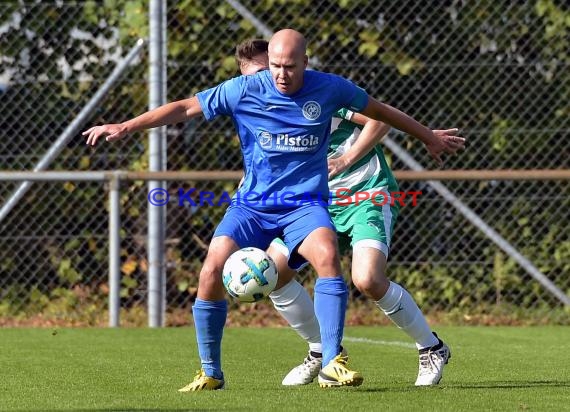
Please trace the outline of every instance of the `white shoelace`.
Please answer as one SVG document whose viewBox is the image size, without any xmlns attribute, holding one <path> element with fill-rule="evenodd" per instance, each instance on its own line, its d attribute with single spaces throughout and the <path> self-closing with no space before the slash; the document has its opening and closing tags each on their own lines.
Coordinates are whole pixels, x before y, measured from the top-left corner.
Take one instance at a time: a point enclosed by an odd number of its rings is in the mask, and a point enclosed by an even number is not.
<svg viewBox="0 0 570 412">
<path fill-rule="evenodd" d="M 438 367 L 436 361 L 441 361 L 441 363 L 444 363 L 444 355 L 440 354 L 441 349 L 435 351 L 428 350 L 430 351 L 424 353 L 419 356 L 420 366 L 420 375 L 430 374 L 433 373 L 437 373 Z"/>
<path fill-rule="evenodd" d="M 317 366 L 320 368 L 322 362 L 319 358 L 309 357 L 308 357 L 304 359 L 303 364 L 299 365 L 297 368 L 300 370 L 305 370 L 310 371 L 313 367 Z"/>
</svg>

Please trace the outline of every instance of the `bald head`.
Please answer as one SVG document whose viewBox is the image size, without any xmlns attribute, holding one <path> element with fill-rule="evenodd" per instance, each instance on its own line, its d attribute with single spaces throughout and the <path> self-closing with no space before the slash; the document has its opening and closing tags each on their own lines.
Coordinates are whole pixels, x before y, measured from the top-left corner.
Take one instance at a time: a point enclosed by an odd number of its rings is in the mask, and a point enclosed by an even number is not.
<svg viewBox="0 0 570 412">
<path fill-rule="evenodd" d="M 303 35 L 297 31 L 290 29 L 284 29 L 275 33 L 269 42 L 268 49 L 269 65 L 276 88 L 282 93 L 287 94 L 292 94 L 299 90 L 303 85 L 304 72 L 308 62 L 308 58 L 306 52 L 307 42 Z"/>
<path fill-rule="evenodd" d="M 303 35 L 298 31 L 291 29 L 285 29 L 277 32 L 273 35 L 269 43 L 268 51 L 276 53 L 299 53 L 304 56 L 306 53 L 307 42 Z"/>
</svg>

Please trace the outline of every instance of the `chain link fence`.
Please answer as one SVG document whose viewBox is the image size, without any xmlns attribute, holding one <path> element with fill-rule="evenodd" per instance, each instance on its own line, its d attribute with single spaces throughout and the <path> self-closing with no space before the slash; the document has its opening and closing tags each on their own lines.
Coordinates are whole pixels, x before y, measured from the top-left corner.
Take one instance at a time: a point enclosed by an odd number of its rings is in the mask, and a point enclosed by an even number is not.
<svg viewBox="0 0 570 412">
<path fill-rule="evenodd" d="M 239 3 L 271 31 L 290 26 L 307 35 L 311 66 L 346 76 L 374 95 L 434 128 L 460 127 L 469 147 L 458 156 L 446 158 L 446 169 L 570 169 L 570 137 L 570 10 L 565 2 L 550 0 L 512 2 L 474 1 L 343 1 L 260 0 Z M 119 60 L 148 32 L 148 3 L 142 0 L 68 1 L 13 1 L 0 3 L 0 170 L 31 170 L 109 76 Z M 101 183 L 36 183 L 0 223 L 0 318 L 42 318 L 94 324 L 104 320 L 108 290 L 108 231 L 107 186 Z M 558 301 L 424 182 L 402 181 L 401 190 L 422 190 L 417 207 L 404 207 L 396 228 L 388 276 L 406 286 L 427 313 L 456 313 L 459 320 L 486 313 L 523 316 L 525 312 L 559 314 L 568 320 L 568 313 Z M 570 186 L 568 181 L 460 181 L 443 183 L 534 264 L 565 293 L 570 294 Z M 167 1 L 168 37 L 168 101 L 182 99 L 237 74 L 233 53 L 235 44 L 248 38 L 263 36 L 262 26 L 236 12 L 234 1 Z M 196 292 L 198 273 L 213 231 L 225 208 L 181 206 L 174 200 L 167 205 L 166 251 L 167 305 L 169 312 L 187 314 Z M 227 118 L 209 123 L 199 119 L 168 127 L 168 170 L 241 170 L 241 156 L 233 125 Z M 123 183 L 121 195 L 122 241 L 122 305 L 129 317 L 144 312 L 147 295 L 147 184 L 140 181 Z M 143 132 L 123 141 L 90 149 L 78 133 L 48 168 L 55 170 L 148 170 L 148 142 Z M 127 70 L 85 125 L 120 122 L 143 112 L 148 108 L 148 54 L 146 50 Z M 232 193 L 237 182 L 179 182 L 165 185 L 174 199 L 180 188 Z M 426 168 L 434 166 L 420 143 L 393 130 L 390 135 Z M 0 206 L 6 203 L 19 184 L 0 181 Z M 396 171 L 408 167 L 386 148 L 386 155 Z M 299 276 L 310 289 L 314 276 L 309 269 Z M 357 306 L 362 300 L 354 288 L 350 300 Z"/>
</svg>

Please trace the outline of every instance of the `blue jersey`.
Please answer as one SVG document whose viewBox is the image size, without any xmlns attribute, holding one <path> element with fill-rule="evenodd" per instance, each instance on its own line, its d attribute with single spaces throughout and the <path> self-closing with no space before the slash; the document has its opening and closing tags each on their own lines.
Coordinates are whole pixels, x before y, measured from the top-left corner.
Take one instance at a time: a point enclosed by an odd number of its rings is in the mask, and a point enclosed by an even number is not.
<svg viewBox="0 0 570 412">
<path fill-rule="evenodd" d="M 304 82 L 302 88 L 294 94 L 286 95 L 276 89 L 270 71 L 266 70 L 250 76 L 242 76 L 231 79 L 213 88 L 196 93 L 205 117 L 208 121 L 219 115 L 231 116 L 237 129 L 244 159 L 245 178 L 242 185 L 232 200 L 257 210 L 276 211 L 301 205 L 310 200 L 327 201 L 329 193 L 328 182 L 327 153 L 332 116 L 341 108 L 349 108 L 354 111 L 360 111 L 366 106 L 368 98 L 366 92 L 340 76 L 309 70 L 304 71 Z"/>
</svg>

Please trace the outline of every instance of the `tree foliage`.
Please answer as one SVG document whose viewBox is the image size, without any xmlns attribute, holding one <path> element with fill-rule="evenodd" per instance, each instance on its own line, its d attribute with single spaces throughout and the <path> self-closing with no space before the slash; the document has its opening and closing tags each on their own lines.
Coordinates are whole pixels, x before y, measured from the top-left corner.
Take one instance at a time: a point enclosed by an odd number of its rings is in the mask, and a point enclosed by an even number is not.
<svg viewBox="0 0 570 412">
<path fill-rule="evenodd" d="M 434 127 L 460 126 L 469 140 L 469 150 L 448 162 L 449 168 L 570 168 L 570 147 L 559 143 L 567 139 L 570 126 L 569 11 L 564 2 L 538 0 L 523 2 L 465 1 L 345 1 L 266 0 L 243 2 L 271 31 L 293 26 L 307 35 L 312 67 L 348 76 L 367 91 Z M 29 169 L 73 119 L 139 37 L 148 37 L 148 2 L 143 0 L 35 1 L 17 0 L 0 4 L 0 71 L 8 81 L 6 90 L 0 96 L 0 128 L 6 137 L 0 140 L 0 169 Z M 14 280 L 13 293 L 20 294 L 18 269 L 13 254 L 32 260 L 32 252 L 51 256 L 28 270 L 36 274 L 25 281 L 39 285 L 34 293 L 48 293 L 54 287 L 76 285 L 93 278 L 104 284 L 106 255 L 96 251 L 106 248 L 106 240 L 97 236 L 107 219 L 105 207 L 88 208 L 83 205 L 103 202 L 103 194 L 97 189 L 79 190 L 68 187 L 22 206 L 19 212 L 26 222 L 14 217 L 0 224 L 4 233 L 32 233 L 47 209 L 62 211 L 73 225 L 55 229 L 64 240 L 59 243 L 32 241 L 0 248 L 0 276 Z M 236 42 L 260 35 L 258 29 L 223 0 L 184 0 L 168 3 L 168 100 L 182 99 L 237 74 L 233 54 Z M 241 169 L 240 147 L 229 119 L 208 123 L 198 120 L 169 128 L 168 169 Z M 169 258 L 176 264 L 172 272 L 173 288 L 187 289 L 189 278 L 195 278 L 203 255 L 194 238 L 207 243 L 209 232 L 195 229 L 202 226 L 211 229 L 224 212 L 218 208 L 191 213 L 179 207 L 170 214 L 176 220 L 168 226 L 169 237 L 183 242 L 169 248 Z M 145 283 L 145 234 L 146 186 L 138 182 L 125 186 L 122 200 L 124 232 L 130 234 L 123 249 L 124 298 L 133 297 Z M 82 136 L 76 136 L 51 168 L 72 169 L 118 169 L 145 170 L 148 166 L 148 143 L 140 137 L 112 145 L 101 145 L 94 154 L 85 147 Z M 118 83 L 89 123 L 118 122 L 147 110 L 147 78 L 148 56 L 146 52 Z M 541 220 L 520 222 L 520 231 L 528 230 L 537 238 L 527 252 L 558 257 L 543 269 L 561 277 L 568 268 L 568 237 L 551 226 L 541 226 Z M 497 292 L 483 281 L 487 273 L 475 264 L 469 270 L 475 274 L 470 285 L 459 284 L 441 267 L 442 303 L 454 303 L 454 292 L 466 287 L 481 287 L 481 297 Z M 518 281 L 502 274 L 508 265 L 481 239 L 478 254 L 494 264 L 502 290 Z M 404 267 L 396 271 L 422 294 L 431 284 Z M 406 145 L 419 160 L 429 164 L 421 146 L 408 140 Z M 524 213 L 515 201 L 505 212 L 506 218 Z M 214 182 L 207 187 L 212 191 L 232 190 L 232 185 Z M 479 205 L 474 208 L 491 220 L 495 211 Z M 6 200 L 13 186 L 0 189 L 0 200 Z M 405 219 L 401 224 L 413 231 L 414 216 Z M 560 192 L 567 192 L 563 207 L 568 207 L 568 186 L 560 185 Z M 506 229 L 504 235 L 516 242 L 518 234 Z M 532 192 L 543 189 L 533 182 L 527 189 Z M 485 182 L 479 190 L 492 197 Z M 56 250 L 75 250 L 71 257 Z M 458 187 L 459 195 L 469 195 L 468 191 Z M 75 207 L 70 207 L 70 192 L 75 199 Z M 395 159 L 394 167 L 404 167 Z M 554 212 L 546 206 L 544 213 Z"/>
</svg>

